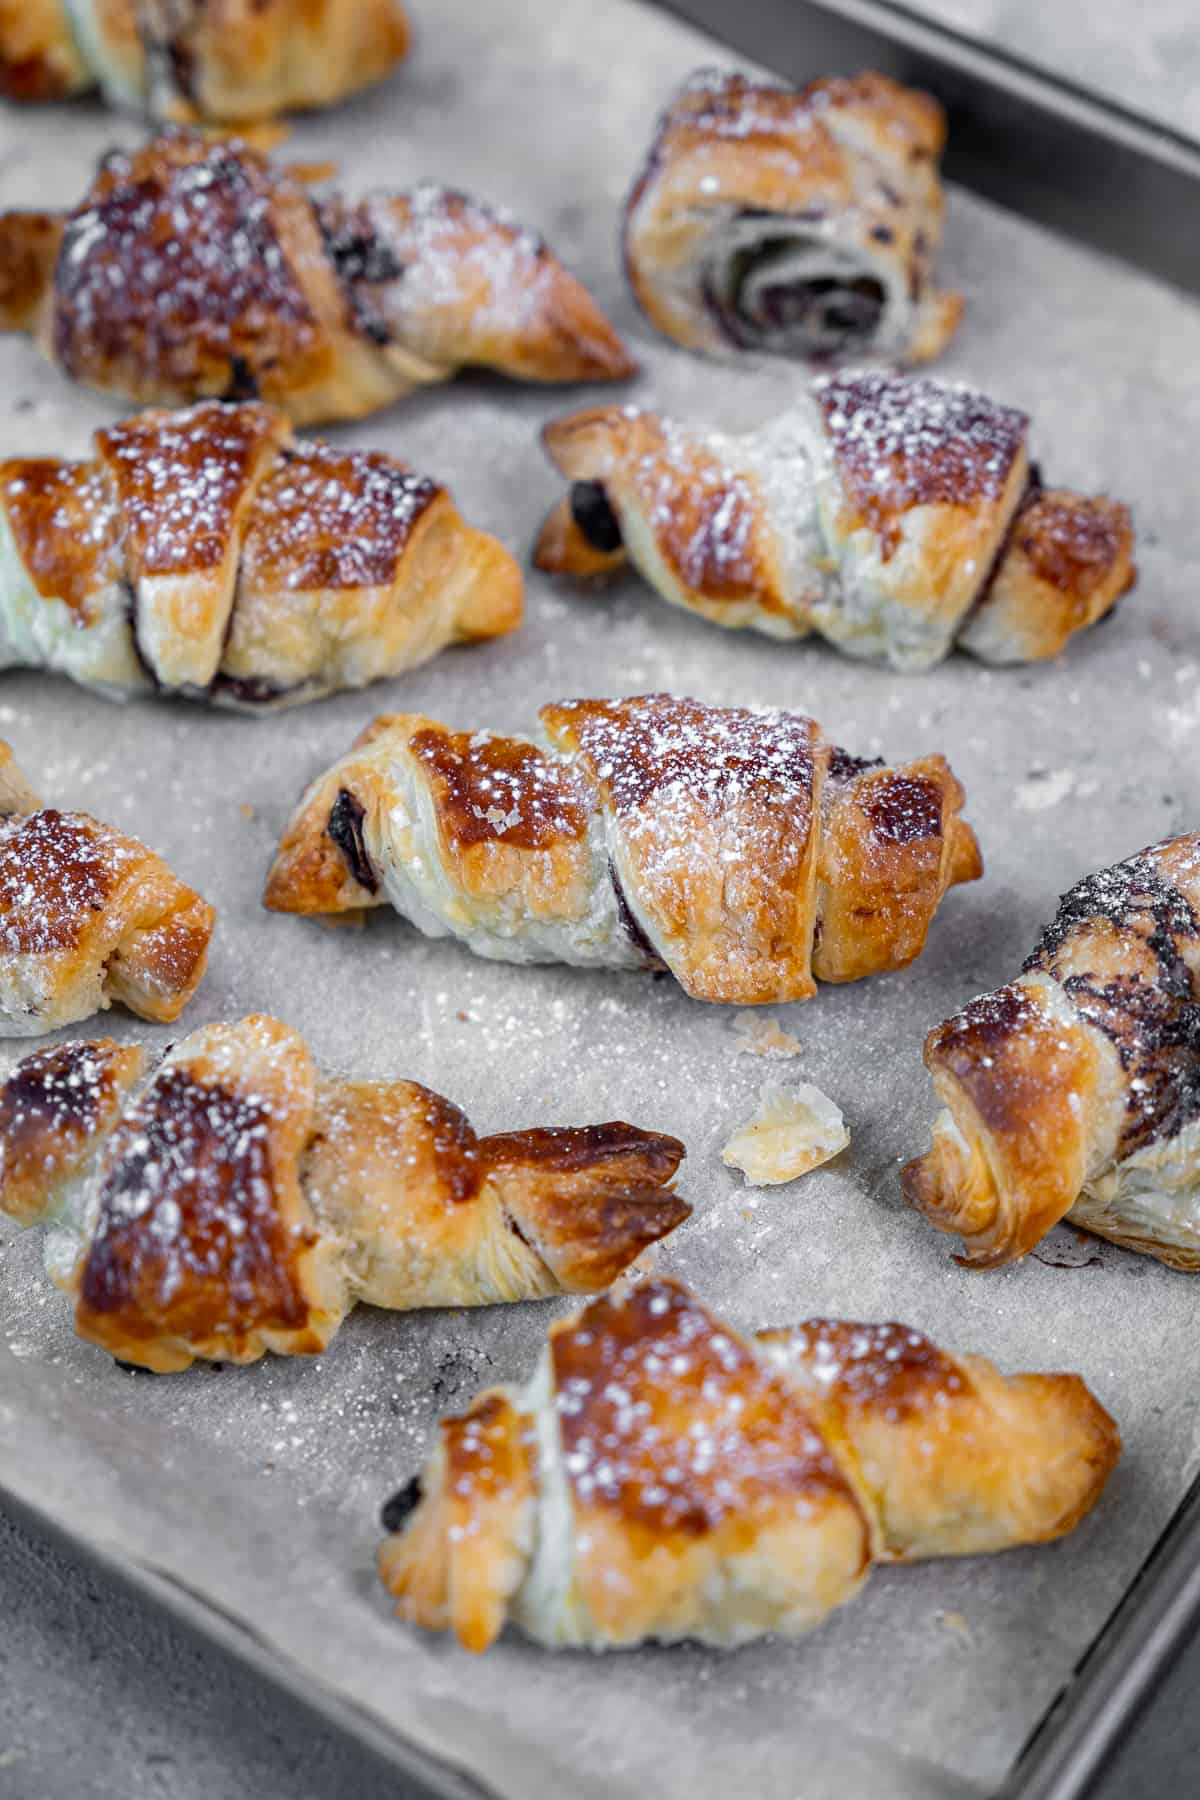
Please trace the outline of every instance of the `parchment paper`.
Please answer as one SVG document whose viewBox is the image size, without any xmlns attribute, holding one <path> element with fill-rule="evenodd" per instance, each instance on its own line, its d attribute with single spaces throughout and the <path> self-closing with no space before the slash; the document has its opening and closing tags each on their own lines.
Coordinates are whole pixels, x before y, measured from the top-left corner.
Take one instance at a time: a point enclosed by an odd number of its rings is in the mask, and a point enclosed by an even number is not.
<svg viewBox="0 0 1200 1800">
<path fill-rule="evenodd" d="M 1050 667 L 992 673 L 960 657 L 926 677 L 893 677 L 813 644 L 783 648 L 675 613 L 631 580 L 608 598 L 571 595 L 531 575 L 527 626 L 501 645 L 449 654 L 407 680 L 262 722 L 162 702 L 116 707 L 48 677 L 0 679 L 0 728 L 46 796 L 90 809 L 144 837 L 220 907 L 212 968 L 187 1024 L 268 1009 L 303 1029 L 325 1067 L 417 1078 L 457 1100 L 481 1129 L 622 1117 L 680 1134 L 691 1148 L 682 1183 L 697 1212 L 657 1258 L 747 1327 L 825 1314 L 900 1318 L 1011 1368 L 1079 1369 L 1122 1424 L 1127 1454 L 1100 1508 L 1066 1543 L 1046 1549 L 875 1574 L 864 1594 L 802 1644 L 764 1643 L 727 1657 L 689 1648 L 592 1659 L 507 1640 L 481 1661 L 393 1623 L 371 1573 L 378 1503 L 422 1462 L 434 1419 L 488 1382 L 528 1371 L 553 1307 L 353 1318 L 325 1357 L 155 1380 L 126 1374 L 73 1337 L 65 1301 L 43 1281 L 37 1238 L 0 1238 L 0 1484 L 82 1539 L 166 1577 L 245 1626 L 296 1675 L 356 1704 L 503 1797 L 754 1794 L 765 1800 L 972 1793 L 995 1786 L 1145 1556 L 1197 1464 L 1192 1338 L 1196 1285 L 1147 1261 L 1061 1230 L 1018 1270 L 973 1276 L 900 1200 L 897 1166 L 925 1145 L 934 1107 L 919 1055 L 925 1030 L 968 997 L 1013 975 L 1062 889 L 1084 872 L 1200 820 L 1194 757 L 1200 721 L 1194 586 L 1200 546 L 1191 451 L 1200 430 L 1200 317 L 1190 301 L 961 194 L 951 198 L 946 275 L 970 294 L 967 325 L 943 368 L 1035 413 L 1035 450 L 1052 480 L 1115 491 L 1137 508 L 1142 585 L 1115 617 Z M 735 1052 L 731 1012 L 692 1004 L 666 980 L 487 964 L 381 916 L 363 935 L 266 915 L 258 899 L 275 838 L 299 790 L 379 710 L 415 707 L 460 725 L 526 726 L 543 699 L 657 686 L 727 702 L 770 702 L 810 710 L 851 750 L 947 753 L 964 781 L 989 868 L 984 882 L 950 895 L 916 966 L 777 1013 L 804 1049 L 783 1071 L 817 1082 L 843 1106 L 854 1135 L 848 1154 L 795 1187 L 749 1194 L 716 1153 L 774 1067 Z M 298 128 L 288 150 L 306 160 L 337 156 L 349 188 L 435 176 L 505 203 L 545 232 L 609 308 L 646 363 L 632 394 L 734 428 L 767 415 L 804 377 L 783 362 L 732 369 L 693 359 L 652 339 L 624 291 L 615 248 L 617 206 L 663 99 L 714 47 L 657 12 L 619 0 L 443 0 L 425 7 L 415 60 L 387 90 Z M 339 437 L 393 450 L 450 482 L 465 512 L 524 554 L 557 486 L 535 442 L 539 423 L 584 397 L 479 379 L 447 386 Z M 73 201 L 97 152 L 136 129 L 85 105 L 0 122 L 0 204 Z M 18 340 L 0 340 L 0 451 L 82 453 L 111 406 L 70 388 Z M 113 1012 L 97 1028 L 148 1041 L 170 1037 Z"/>
</svg>

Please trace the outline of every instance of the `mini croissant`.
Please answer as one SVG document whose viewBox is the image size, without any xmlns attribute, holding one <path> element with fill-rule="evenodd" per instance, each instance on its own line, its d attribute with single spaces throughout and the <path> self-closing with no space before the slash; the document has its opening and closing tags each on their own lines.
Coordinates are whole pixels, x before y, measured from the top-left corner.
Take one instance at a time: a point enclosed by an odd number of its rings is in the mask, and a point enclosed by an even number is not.
<svg viewBox="0 0 1200 1800">
<path fill-rule="evenodd" d="M 322 1080 L 300 1035 L 272 1018 L 253 1015 L 235 1024 L 206 1026 L 171 1049 L 151 1075 L 145 1051 L 106 1040 L 58 1044 L 23 1060 L 0 1090 L 0 1209 L 21 1226 L 48 1225 L 47 1270 L 74 1298 L 78 1334 L 123 1359 L 162 1373 L 182 1370 L 195 1358 L 250 1363 L 269 1350 L 284 1355 L 322 1352 L 357 1301 L 394 1309 L 477 1305 L 603 1290 L 647 1247 L 681 1224 L 691 1210 L 670 1188 L 684 1149 L 676 1140 L 619 1123 L 576 1129 L 529 1130 L 479 1139 L 454 1105 L 413 1082 Z"/>
<path fill-rule="evenodd" d="M 945 1108 L 934 1124 L 932 1148 L 903 1171 L 906 1196 L 938 1229 L 963 1237 L 968 1264 L 992 1268 L 1025 1255 L 1062 1218 L 1184 1271 L 1200 1269 L 1200 834 L 1168 840 L 1086 878 L 1062 898 L 1057 915 L 1016 981 L 978 998 L 929 1034 L 924 1057 Z"/>
<path fill-rule="evenodd" d="M 1002 1375 L 983 1357 L 950 1355 L 905 1326 L 820 1321 L 743 1338 L 675 1282 L 658 1279 L 600 1299 L 551 1326 L 548 1346 L 527 1385 L 484 1392 L 464 1415 L 445 1419 L 429 1466 L 385 1508 L 380 1571 L 403 1619 L 431 1630 L 453 1630 L 467 1649 L 486 1650 L 509 1620 L 544 1645 L 602 1649 L 689 1638 L 730 1647 L 770 1631 L 794 1637 L 816 1626 L 861 1587 L 873 1563 L 995 1551 L 1063 1536 L 1093 1507 L 1121 1451 L 1117 1428 L 1076 1375 Z"/>
<path fill-rule="evenodd" d="M 158 691 L 180 693 L 251 711 L 278 709 L 409 670 L 454 642 L 486 638 L 511 630 L 521 618 L 523 585 L 518 565 L 496 539 L 465 524 L 444 487 L 383 454 L 294 440 L 284 415 L 260 404 L 203 403 L 180 413 L 149 411 L 96 433 L 94 462 L 20 458 L 0 463 L 0 666 L 46 667 L 116 698 Z"/>
<path fill-rule="evenodd" d="M 848 355 L 921 363 L 938 355 L 958 325 L 962 296 L 936 290 L 931 273 L 942 235 L 943 200 L 937 167 L 946 136 L 943 110 L 933 98 L 877 74 L 815 81 L 799 91 L 715 69 L 694 74 L 666 112 L 625 207 L 624 260 L 636 298 L 657 329 L 688 348 L 717 353 L 764 351 L 821 360 Z"/>
<path fill-rule="evenodd" d="M 109 104 L 171 120 L 234 122 L 266 119 L 282 112 L 330 105 L 385 77 L 407 52 L 410 30 L 398 0 L 0 0 L 0 93 L 15 100 L 53 100 L 99 86 Z"/>
<path fill-rule="evenodd" d="M 16 765 L 7 744 L 0 744 L 0 1037 L 38 1036 L 80 1021 L 118 1002 L 140 1017 L 160 1024 L 175 1021 L 193 996 L 204 976 L 215 910 L 140 842 L 86 814 L 43 807 Z"/>
<path fill-rule="evenodd" d="M 896 768 L 850 756 L 826 742 L 815 721 L 798 714 L 705 706 L 698 701 L 656 694 L 620 700 L 569 700 L 540 710 L 546 748 L 522 738 L 455 732 L 419 714 L 378 718 L 343 759 L 309 788 L 283 837 L 266 889 L 267 907 L 291 913 L 331 914 L 390 904 L 430 936 L 458 936 L 478 954 L 502 960 L 667 969 L 697 999 L 746 1005 L 810 998 L 817 980 L 840 982 L 904 966 L 918 955 L 946 889 L 982 873 L 975 835 L 959 814 L 964 792 L 942 756 L 930 756 Z"/>
<path fill-rule="evenodd" d="M 633 372 L 628 354 L 589 295 L 537 236 L 458 193 L 428 185 L 355 203 L 335 193 L 318 200 L 294 177 L 245 144 L 171 129 L 136 151 L 108 154 L 81 204 L 68 214 L 0 213 L 0 330 L 30 332 L 49 359 L 75 380 L 141 404 L 179 405 L 203 398 L 260 398 L 282 408 L 296 424 L 356 418 L 391 404 L 418 385 L 446 380 L 465 365 L 485 366 L 520 379 L 554 383 L 618 379 Z"/>
<path fill-rule="evenodd" d="M 917 379 L 869 372 L 824 379 L 770 426 L 739 439 L 690 427 L 632 407 L 595 409 L 567 416 L 545 427 L 545 448 L 572 488 L 543 526 L 534 561 L 547 572 L 587 578 L 617 572 L 629 561 L 664 599 L 729 629 L 749 628 L 786 641 L 817 632 L 847 653 L 912 671 L 928 668 L 958 646 L 991 663 L 1020 663 L 1054 657 L 1076 633 L 1103 617 L 1134 582 L 1129 511 L 1114 501 L 1043 488 L 1026 452 L 1027 416 L 977 393 Z"/>
</svg>

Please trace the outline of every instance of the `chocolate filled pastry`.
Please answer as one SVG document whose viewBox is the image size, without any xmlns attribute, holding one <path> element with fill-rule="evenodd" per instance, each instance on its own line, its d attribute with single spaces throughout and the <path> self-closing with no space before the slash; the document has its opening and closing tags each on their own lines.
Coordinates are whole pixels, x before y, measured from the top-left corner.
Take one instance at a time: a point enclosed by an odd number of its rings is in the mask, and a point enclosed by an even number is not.
<svg viewBox="0 0 1200 1800">
<path fill-rule="evenodd" d="M 619 700 L 574 700 L 541 708 L 541 740 L 454 731 L 421 715 L 378 717 L 343 758 L 309 787 L 285 832 L 264 894 L 267 907 L 289 913 L 338 914 L 389 904 L 429 936 L 456 936 L 481 956 L 513 962 L 665 969 L 696 999 L 748 1005 L 810 998 L 818 981 L 842 982 L 905 966 L 917 956 L 946 889 L 983 872 L 975 835 L 960 815 L 964 792 L 941 755 L 893 767 L 852 756 L 828 743 L 816 722 L 799 714 L 707 706 L 695 700 L 655 694 Z"/>
<path fill-rule="evenodd" d="M 961 295 L 937 290 L 932 272 L 942 236 L 943 199 L 937 166 L 946 138 L 943 111 L 933 98 L 877 74 L 815 81 L 798 91 L 724 71 L 704 70 L 693 76 L 667 110 L 625 206 L 625 267 L 638 302 L 657 329 L 689 349 L 721 354 L 762 351 L 811 360 L 874 356 L 914 364 L 936 358 L 954 333 L 962 313 Z"/>
<path fill-rule="evenodd" d="M 938 1229 L 962 1237 L 968 1264 L 992 1268 L 1025 1255 L 1062 1218 L 1181 1270 L 1200 1270 L 1200 834 L 1164 841 L 1082 881 L 1068 893 L 1017 980 L 977 999 L 929 1034 L 924 1056 L 945 1109 L 935 1121 L 932 1148 L 903 1171 L 905 1195 Z"/>
<path fill-rule="evenodd" d="M 244 122 L 266 119 L 285 112 L 331 105 L 384 78 L 409 50 L 409 28 L 399 0 L 0 0 L 0 94 L 23 101 L 60 99 L 99 87 L 108 104 L 172 121 Z"/>
<path fill-rule="evenodd" d="M 510 1621 L 545 1646 L 607 1649 L 689 1638 L 728 1648 L 768 1633 L 801 1636 L 857 1593 L 875 1563 L 976 1554 L 1053 1540 L 1071 1531 L 1096 1503 L 1122 1448 L 1115 1425 L 1077 1375 L 1000 1373 L 982 1356 L 954 1356 L 909 1327 L 824 1320 L 744 1337 L 675 1282 L 656 1279 L 595 1300 L 576 1316 L 555 1321 L 536 1371 L 525 1385 L 489 1389 L 463 1414 L 445 1419 L 427 1468 L 385 1508 L 380 1573 L 404 1620 L 430 1630 L 452 1630 L 468 1650 L 484 1651 Z"/>
<path fill-rule="evenodd" d="M 521 619 L 524 583 L 517 563 L 496 539 L 465 524 L 446 489 L 385 454 L 296 441 L 283 414 L 257 403 L 225 405 L 212 400 L 178 413 L 151 411 L 97 432 L 93 462 L 19 458 L 0 463 L 0 667 L 26 666 L 56 671 L 114 698 L 166 691 L 255 712 L 290 706 L 411 670 L 452 643 L 485 639 L 514 629 Z"/>
<path fill-rule="evenodd" d="M 45 1225 L 47 1271 L 74 1299 L 77 1332 L 121 1359 L 160 1372 L 180 1371 L 197 1358 L 248 1363 L 265 1354 L 319 1354 L 358 1301 L 389 1309 L 472 1306 L 604 1290 L 641 1252 L 688 1218 L 691 1209 L 671 1188 L 684 1148 L 677 1140 L 619 1122 L 580 1128 L 524 1130 L 479 1139 L 459 1109 L 415 1082 L 322 1079 L 300 1034 L 270 1017 L 252 1016 L 233 1024 L 208 1025 L 169 1050 L 153 1070 L 144 1050 L 106 1040 L 61 1043 L 24 1059 L 0 1089 L 0 1209 L 20 1226 Z"/>
<path fill-rule="evenodd" d="M 45 355 L 73 380 L 141 404 L 177 405 L 204 398 L 263 398 L 301 424 L 361 417 L 470 364 L 538 383 L 614 380 L 634 372 L 627 352 L 592 299 L 537 235 L 457 192 L 426 184 L 405 193 L 353 201 L 333 192 L 315 198 L 301 180 L 244 143 L 176 128 L 135 151 L 109 153 L 82 201 L 71 213 L 0 213 L 0 330 L 30 332 Z"/>
<path fill-rule="evenodd" d="M 907 671 L 927 669 L 958 646 L 992 663 L 1022 663 L 1056 656 L 1076 633 L 1104 617 L 1135 581 L 1129 511 L 1117 502 L 1044 487 L 1026 449 L 1027 417 L 968 389 L 879 373 L 847 374 L 824 379 L 772 424 L 740 438 L 683 424 L 633 407 L 594 408 L 551 422 L 543 433 L 546 450 L 571 489 L 543 524 L 533 560 L 544 571 L 584 579 L 614 575 L 630 563 L 664 599 L 728 629 L 751 629 L 785 641 L 817 632 L 845 652 Z"/>
<path fill-rule="evenodd" d="M 9 745 L 0 743 L 0 1037 L 35 1037 L 84 1020 L 118 1002 L 141 1018 L 162 1024 L 176 1021 L 204 978 L 215 910 L 139 841 L 87 814 L 44 807 L 14 762 Z"/>
</svg>

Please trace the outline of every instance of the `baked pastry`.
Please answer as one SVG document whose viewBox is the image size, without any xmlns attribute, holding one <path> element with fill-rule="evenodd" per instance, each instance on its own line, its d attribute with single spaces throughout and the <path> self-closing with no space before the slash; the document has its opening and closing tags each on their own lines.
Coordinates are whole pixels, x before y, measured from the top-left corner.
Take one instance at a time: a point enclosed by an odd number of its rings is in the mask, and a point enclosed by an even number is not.
<svg viewBox="0 0 1200 1800">
<path fill-rule="evenodd" d="M 1028 662 L 1056 655 L 1074 634 L 1103 617 L 1133 584 L 1131 521 L 1120 503 L 1043 487 L 1026 453 L 1027 416 L 969 390 L 877 372 L 825 378 L 769 427 L 740 438 L 690 427 L 633 407 L 592 409 L 549 423 L 543 434 L 548 454 L 572 487 L 543 525 L 534 560 L 546 572 L 588 578 L 616 573 L 629 561 L 663 598 L 726 628 L 750 628 L 780 640 L 817 632 L 847 653 L 918 671 L 940 661 L 955 644 L 992 663 Z"/>
<path fill-rule="evenodd" d="M 80 1021 L 118 1002 L 142 1018 L 161 1024 L 176 1021 L 203 979 L 215 917 L 214 909 L 140 842 L 86 814 L 44 807 L 15 763 L 8 744 L 0 744 L 0 1037 L 37 1036 Z"/>
<path fill-rule="evenodd" d="M 195 1358 L 249 1363 L 265 1354 L 320 1353 L 357 1301 L 394 1309 L 475 1305 L 601 1290 L 691 1212 L 670 1186 L 685 1151 L 677 1140 L 620 1123 L 478 1137 L 455 1106 L 414 1082 L 323 1080 L 299 1034 L 274 1019 L 254 1015 L 234 1024 L 205 1026 L 168 1051 L 152 1074 L 144 1050 L 105 1041 L 61 1043 L 24 1059 L 0 1090 L 0 1209 L 21 1226 L 47 1225 L 47 1270 L 74 1297 L 77 1332 L 121 1358 L 162 1373 L 181 1370 Z"/>
<path fill-rule="evenodd" d="M 657 1279 L 602 1298 L 551 1326 L 547 1348 L 526 1385 L 489 1389 L 462 1415 L 445 1419 L 429 1465 L 385 1509 L 380 1572 L 404 1619 L 428 1629 L 453 1630 L 467 1649 L 485 1650 L 510 1620 L 543 1644 L 601 1649 L 689 1638 L 729 1647 L 771 1631 L 793 1637 L 814 1627 L 860 1588 L 873 1563 L 996 1551 L 1064 1536 L 1093 1507 L 1121 1451 L 1117 1428 L 1077 1375 L 1002 1375 L 982 1357 L 951 1355 L 907 1327 L 815 1320 L 797 1328 L 742 1337 L 675 1282 Z"/>
<path fill-rule="evenodd" d="M 637 301 L 657 329 L 689 349 L 718 353 L 765 351 L 816 360 L 874 355 L 914 364 L 937 357 L 958 326 L 963 298 L 935 287 L 932 270 L 941 241 L 944 203 L 937 169 L 945 138 L 944 112 L 932 97 L 874 73 L 815 81 L 798 91 L 728 71 L 701 70 L 690 79 L 666 111 L 625 207 L 624 262 Z"/>
<path fill-rule="evenodd" d="M 903 1171 L 905 1195 L 936 1227 L 963 1237 L 966 1263 L 990 1268 L 1024 1256 L 1061 1218 L 1183 1270 L 1200 1269 L 1200 835 L 1190 834 L 1161 843 L 1081 881 L 1065 897 L 1019 979 L 975 1000 L 928 1035 L 924 1057 L 945 1108 L 934 1125 L 932 1148 Z"/>
<path fill-rule="evenodd" d="M 68 214 L 0 213 L 0 330 L 27 331 L 66 376 L 142 404 L 180 405 L 200 398 L 263 399 L 282 408 L 297 423 L 356 418 L 388 405 L 419 385 L 445 380 L 465 365 L 484 366 L 520 379 L 552 383 L 618 379 L 635 366 L 593 300 L 538 236 L 460 194 L 431 185 L 353 203 L 334 192 L 317 200 L 296 177 L 244 143 L 170 129 L 135 152 L 108 154 L 81 204 Z"/>
<path fill-rule="evenodd" d="M 810 998 L 816 979 L 838 982 L 904 966 L 918 955 L 946 889 L 983 872 L 974 833 L 959 814 L 964 792 L 941 755 L 894 767 L 850 756 L 825 741 L 816 722 L 799 714 L 707 706 L 695 700 L 655 694 L 618 700 L 575 700 L 541 708 L 543 746 L 528 739 L 453 731 L 419 714 L 377 717 L 346 756 L 310 786 L 286 829 L 268 881 L 264 903 L 276 911 L 335 915 L 390 903 L 428 936 L 458 936 L 478 954 L 498 960 L 667 969 L 697 999 L 748 1005 Z"/>
<path fill-rule="evenodd" d="M 279 709 L 410 670 L 454 642 L 488 638 L 515 629 L 522 614 L 523 584 L 518 564 L 496 539 L 465 524 L 446 489 L 384 454 L 295 441 L 284 415 L 261 404 L 224 405 L 211 400 L 179 413 L 149 411 L 96 433 L 94 462 L 17 458 L 0 463 L 0 666 L 45 667 L 117 698 L 165 690 L 251 711 Z"/>
<path fill-rule="evenodd" d="M 175 121 L 241 122 L 266 119 L 285 112 L 330 105 L 384 78 L 408 51 L 410 30 L 399 0 L 0 0 L 0 93 L 15 100 L 56 100 L 99 86 L 109 104 Z"/>
</svg>

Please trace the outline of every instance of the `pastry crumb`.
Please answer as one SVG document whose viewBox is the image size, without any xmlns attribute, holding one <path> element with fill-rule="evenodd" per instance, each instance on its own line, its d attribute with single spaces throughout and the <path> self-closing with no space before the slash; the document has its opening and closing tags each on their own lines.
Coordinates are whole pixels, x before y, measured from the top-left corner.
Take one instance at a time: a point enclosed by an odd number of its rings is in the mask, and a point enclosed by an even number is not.
<svg viewBox="0 0 1200 1800">
<path fill-rule="evenodd" d="M 721 1151 L 723 1163 L 742 1172 L 748 1186 L 785 1184 L 830 1161 L 850 1144 L 850 1135 L 839 1107 L 812 1083 L 801 1082 L 791 1086 L 769 1081 L 760 1089 L 758 1110 L 734 1132 Z"/>
<path fill-rule="evenodd" d="M 243 802 L 239 808 L 242 818 L 248 821 L 254 821 L 256 814 L 253 805 L 248 802 Z"/>
<path fill-rule="evenodd" d="M 736 1039 L 735 1054 L 747 1054 L 777 1058 L 786 1058 L 798 1055 L 802 1049 L 799 1040 L 782 1028 L 775 1016 L 745 1008 L 733 1016 L 732 1024 Z"/>
</svg>

